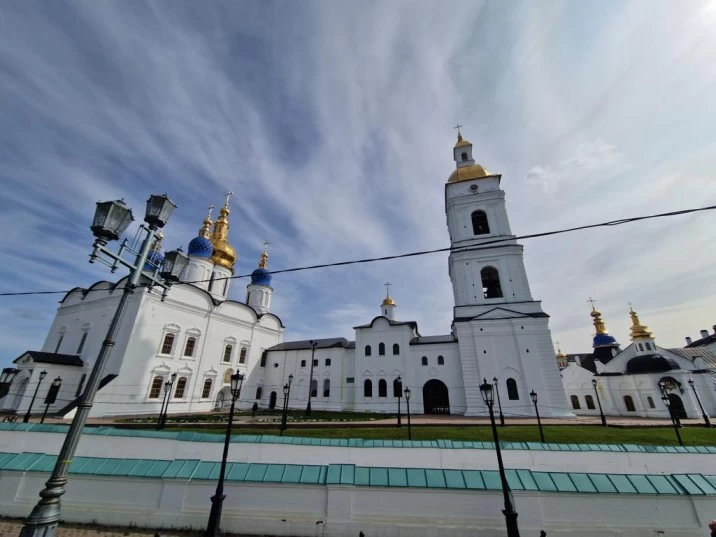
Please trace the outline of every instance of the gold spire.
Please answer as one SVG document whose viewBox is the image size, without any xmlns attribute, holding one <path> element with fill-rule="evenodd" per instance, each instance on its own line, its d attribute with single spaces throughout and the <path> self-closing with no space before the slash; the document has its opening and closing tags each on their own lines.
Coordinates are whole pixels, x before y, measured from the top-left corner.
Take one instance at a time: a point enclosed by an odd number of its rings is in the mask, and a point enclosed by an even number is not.
<svg viewBox="0 0 716 537">
<path fill-rule="evenodd" d="M 395 306 L 396 304 L 394 300 L 390 295 L 389 293 L 389 289 L 392 284 L 389 281 L 384 284 L 386 288 L 386 296 L 381 305 L 384 306 Z"/>
<path fill-rule="evenodd" d="M 649 331 L 647 327 L 640 322 L 637 312 L 634 311 L 630 303 L 630 309 L 629 313 L 632 320 L 632 324 L 630 334 L 631 340 L 640 339 L 650 339 L 653 337 L 652 332 Z"/>
<path fill-rule="evenodd" d="M 213 252 L 211 260 L 216 264 L 233 270 L 236 259 L 236 254 L 234 248 L 229 244 L 228 240 L 229 221 L 228 217 L 230 213 L 228 206 L 229 200 L 233 192 L 228 191 L 226 195 L 224 206 L 220 210 L 220 214 L 214 225 L 211 241 L 213 246 Z"/>
<path fill-rule="evenodd" d="M 447 182 L 450 183 L 462 182 L 494 175 L 494 174 L 485 169 L 482 165 L 469 161 L 473 163 L 471 165 L 466 162 L 457 163 L 463 165 L 456 168 L 449 177 Z M 463 126 L 458 123 L 454 128 L 458 130 L 457 139 L 454 149 L 471 146 L 473 144 L 468 140 L 463 138 L 460 128 Z"/>
<path fill-rule="evenodd" d="M 607 334 L 609 333 L 601 316 L 601 312 L 596 309 L 594 304 L 595 300 L 590 297 L 588 300 L 592 306 L 592 312 L 589 314 L 592 316 L 596 334 Z"/>
<path fill-rule="evenodd" d="M 264 249 L 260 257 L 260 260 L 258 266 L 260 268 L 267 268 L 268 260 L 268 255 L 267 250 L 270 243 L 268 241 L 264 241 Z"/>
<path fill-rule="evenodd" d="M 199 236 L 207 239 L 211 239 L 211 227 L 213 223 L 211 219 L 211 213 L 215 206 L 211 203 L 208 207 L 208 214 L 204 220 L 202 226 L 199 231 Z"/>
<path fill-rule="evenodd" d="M 559 366 L 562 367 L 566 367 L 568 364 L 568 358 L 567 354 L 563 353 L 560 347 L 560 346 L 559 342 L 555 342 L 557 345 L 556 361 L 557 361 Z"/>
</svg>

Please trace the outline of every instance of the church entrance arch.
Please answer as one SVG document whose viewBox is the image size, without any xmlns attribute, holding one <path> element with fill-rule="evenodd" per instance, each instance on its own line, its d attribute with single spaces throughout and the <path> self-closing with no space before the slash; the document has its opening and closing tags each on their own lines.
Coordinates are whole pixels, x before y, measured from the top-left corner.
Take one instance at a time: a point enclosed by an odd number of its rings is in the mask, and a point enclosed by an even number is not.
<svg viewBox="0 0 716 537">
<path fill-rule="evenodd" d="M 270 394 L 269 409 L 275 409 L 277 401 L 277 392 L 273 391 Z"/>
<path fill-rule="evenodd" d="M 432 379 L 423 386 L 423 392 L 424 414 L 450 414 L 449 394 L 447 386 L 441 381 L 436 379 Z"/>
<path fill-rule="evenodd" d="M 19 383 L 16 389 L 17 391 L 13 389 L 9 390 L 14 393 L 14 398 L 11 405 L 11 410 L 17 410 L 21 404 L 22 400 L 29 383 L 29 379 L 26 377 Z"/>
<path fill-rule="evenodd" d="M 669 393 L 668 396 L 672 410 L 674 416 L 680 419 L 688 417 L 684 407 L 683 402 L 680 396 L 673 393 Z"/>
<path fill-rule="evenodd" d="M 229 406 L 231 400 L 230 387 L 227 386 L 223 388 L 217 393 L 215 401 L 214 410 L 220 410 L 228 406 Z"/>
</svg>

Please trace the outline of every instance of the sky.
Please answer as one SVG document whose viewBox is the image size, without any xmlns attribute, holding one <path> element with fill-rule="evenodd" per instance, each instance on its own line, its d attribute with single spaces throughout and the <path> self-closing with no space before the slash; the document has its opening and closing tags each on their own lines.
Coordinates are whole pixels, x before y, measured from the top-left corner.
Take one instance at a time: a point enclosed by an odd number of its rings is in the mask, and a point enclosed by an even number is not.
<svg viewBox="0 0 716 537">
<path fill-rule="evenodd" d="M 238 252 L 236 274 L 247 274 L 256 266 L 264 240 L 271 241 L 269 268 L 277 269 L 450 246 L 444 211 L 444 184 L 453 169 L 454 125 L 459 122 L 478 162 L 502 177 L 513 232 L 519 235 L 716 203 L 716 135 L 715 2 L 599 1 L 319 1 L 205 2 L 41 1 L 0 4 L 0 292 L 64 290 L 112 277 L 103 265 L 87 263 L 92 241 L 89 226 L 97 200 L 124 198 L 140 219 L 149 193 L 168 193 L 178 207 L 165 229 L 165 249 L 185 246 L 195 236 L 210 203 L 220 206 L 226 190 L 232 190 L 229 240 Z M 593 296 L 612 334 L 627 345 L 630 301 L 663 347 L 675 347 L 716 323 L 714 311 L 716 252 L 712 246 L 713 211 L 524 241 L 526 266 L 532 293 L 550 316 L 551 332 L 566 353 L 588 352 L 593 332 L 587 298 Z M 377 316 L 386 280 L 391 282 L 400 320 L 416 320 L 423 335 L 449 333 L 454 300 L 444 254 L 273 276 L 273 310 L 286 325 L 285 340 L 353 335 L 352 328 Z M 6 365 L 27 349 L 40 349 L 62 295 L 0 297 L 0 365 Z M 234 281 L 230 298 L 244 301 L 246 279 Z"/>
</svg>

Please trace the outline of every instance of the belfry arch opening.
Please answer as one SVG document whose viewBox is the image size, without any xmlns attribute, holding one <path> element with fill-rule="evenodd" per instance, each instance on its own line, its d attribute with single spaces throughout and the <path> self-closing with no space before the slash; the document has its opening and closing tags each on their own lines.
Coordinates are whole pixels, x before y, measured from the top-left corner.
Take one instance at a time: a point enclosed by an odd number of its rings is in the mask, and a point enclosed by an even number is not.
<svg viewBox="0 0 716 537">
<path fill-rule="evenodd" d="M 484 268 L 480 271 L 481 276 L 484 298 L 488 299 L 497 298 L 502 298 L 503 294 L 500 281 L 499 274 L 496 268 L 489 266 Z"/>
</svg>

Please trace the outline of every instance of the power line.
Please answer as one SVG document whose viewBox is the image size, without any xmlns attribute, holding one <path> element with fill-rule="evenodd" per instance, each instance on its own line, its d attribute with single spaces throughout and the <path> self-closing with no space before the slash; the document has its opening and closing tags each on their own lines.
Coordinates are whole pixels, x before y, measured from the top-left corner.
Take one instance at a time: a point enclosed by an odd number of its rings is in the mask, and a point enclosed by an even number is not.
<svg viewBox="0 0 716 537">
<path fill-rule="evenodd" d="M 483 242 L 480 246 L 472 247 L 463 247 L 457 246 L 411 252 L 386 256 L 344 261 L 303 266 L 270 271 L 271 275 L 359 264 L 421 256 L 446 252 L 467 252 L 491 249 L 497 244 L 521 240 L 545 237 L 596 228 L 617 226 L 644 220 L 670 217 L 700 212 L 709 211 L 716 209 L 716 204 L 704 207 L 687 209 L 677 211 L 625 218 L 598 223 L 566 228 L 544 232 L 495 239 Z M 63 294 L 68 294 L 72 290 L 63 290 L 61 291 L 38 291 L 8 292 L 0 293 L 0 296 L 17 296 Z M 252 274 L 244 274 L 221 278 L 214 278 L 214 282 L 223 280 L 248 278 Z M 180 282 L 174 285 L 204 283 L 211 280 L 195 280 L 186 282 Z M 85 293 L 107 289 L 84 289 Z M 149 287 L 149 284 L 143 284 L 138 287 Z"/>
</svg>

